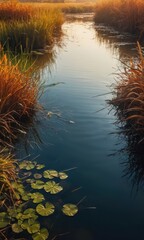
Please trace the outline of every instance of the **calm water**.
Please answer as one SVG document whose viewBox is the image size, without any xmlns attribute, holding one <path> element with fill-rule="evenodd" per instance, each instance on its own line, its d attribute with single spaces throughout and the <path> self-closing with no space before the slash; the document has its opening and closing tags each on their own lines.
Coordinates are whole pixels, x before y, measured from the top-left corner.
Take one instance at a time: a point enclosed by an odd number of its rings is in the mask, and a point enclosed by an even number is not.
<svg viewBox="0 0 144 240">
<path fill-rule="evenodd" d="M 69 179 L 64 183 L 65 191 L 58 198 L 58 202 L 65 203 L 71 202 L 76 204 L 86 195 L 86 199 L 79 204 L 80 212 L 73 218 L 69 218 L 62 215 L 55 216 L 53 220 L 54 224 L 50 231 L 51 238 L 57 234 L 70 233 L 58 237 L 57 239 L 64 240 L 140 240 L 144 238 L 144 191 L 141 180 L 139 185 L 135 186 L 136 180 L 133 175 L 129 177 L 135 167 L 133 164 L 137 164 L 137 155 L 132 153 L 129 147 L 128 151 L 123 150 L 129 144 L 124 136 L 116 134 L 119 129 L 115 124 L 116 118 L 113 111 L 109 112 L 110 109 L 107 107 L 106 100 L 112 98 L 111 94 L 103 95 L 111 91 L 110 85 L 115 82 L 113 75 L 121 65 L 118 58 L 127 59 L 127 54 L 135 55 L 135 45 L 129 35 L 124 36 L 102 26 L 100 26 L 95 29 L 91 21 L 84 22 L 80 21 L 66 22 L 63 26 L 64 35 L 62 43 L 62 48 L 58 48 L 55 63 L 49 69 L 46 63 L 41 75 L 42 80 L 45 80 L 45 84 L 61 83 L 46 90 L 40 101 L 44 108 L 45 114 L 50 111 L 54 113 L 49 119 L 47 116 L 41 118 L 37 125 L 37 129 L 43 142 L 38 149 L 35 145 L 28 150 L 32 157 L 39 155 L 38 161 L 46 164 L 46 168 L 62 170 L 76 167 L 76 169 L 69 172 Z M 19 157 L 26 155 L 21 146 Z M 73 192 L 73 190 L 80 187 L 80 190 Z M 96 209 L 89 209 L 89 207 L 96 207 Z"/>
</svg>

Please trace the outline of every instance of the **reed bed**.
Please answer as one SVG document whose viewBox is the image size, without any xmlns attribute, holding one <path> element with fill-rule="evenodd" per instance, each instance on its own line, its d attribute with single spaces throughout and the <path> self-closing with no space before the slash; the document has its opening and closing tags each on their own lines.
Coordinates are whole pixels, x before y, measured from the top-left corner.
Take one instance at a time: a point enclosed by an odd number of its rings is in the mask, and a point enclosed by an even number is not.
<svg viewBox="0 0 144 240">
<path fill-rule="evenodd" d="M 14 3 L 15 4 L 7 3 L 3 3 L 2 7 L 0 11 L 1 16 L 5 16 L 0 18 L 0 41 L 6 50 L 11 50 L 14 52 L 30 52 L 33 50 L 42 49 L 47 45 L 51 45 L 54 41 L 57 34 L 61 32 L 61 28 L 63 21 L 63 15 L 59 10 L 55 9 L 47 9 L 41 8 L 38 4 L 37 7 L 33 7 L 28 4 Z M 6 12 L 5 10 L 7 5 L 9 5 Z M 11 19 L 8 24 L 9 15 Z"/>
<path fill-rule="evenodd" d="M 5 54 L 0 60 L 0 144 L 5 146 L 9 146 L 13 144 L 13 143 L 17 138 L 19 134 L 26 134 L 26 129 L 27 123 L 31 122 L 32 118 L 38 107 L 37 101 L 39 92 L 39 85 L 38 78 L 34 76 L 31 76 L 31 68 L 23 72 L 19 69 L 19 65 L 17 64 L 13 65 Z"/>
<path fill-rule="evenodd" d="M 116 1 L 110 0 L 100 0 L 96 5 L 95 15 L 94 19 L 95 23 L 104 23 L 108 25 L 112 26 L 119 30 L 129 32 L 133 34 L 137 34 L 139 38 L 144 36 L 144 1 L 142 0 L 114 0 Z"/>
<path fill-rule="evenodd" d="M 42 2 L 44 3 L 38 3 L 34 2 L 36 3 L 30 3 L 30 6 L 37 7 L 35 8 L 39 7 L 45 9 L 58 9 L 64 13 L 90 13 L 95 11 L 95 3 L 90 2 L 78 3 L 79 2 L 73 3 L 46 3 Z"/>
<path fill-rule="evenodd" d="M 113 93 L 114 95 L 113 99 L 109 101 L 109 104 L 115 107 L 116 113 L 120 122 L 121 122 L 125 132 L 127 133 L 129 137 L 131 136 L 139 142 L 144 142 L 144 57 L 142 53 L 142 51 L 139 44 L 138 43 L 138 48 L 139 58 L 138 62 L 134 62 L 136 61 L 132 59 L 129 65 L 125 65 L 124 70 L 124 71 L 119 74 L 118 77 L 119 80 L 116 85 Z"/>
</svg>

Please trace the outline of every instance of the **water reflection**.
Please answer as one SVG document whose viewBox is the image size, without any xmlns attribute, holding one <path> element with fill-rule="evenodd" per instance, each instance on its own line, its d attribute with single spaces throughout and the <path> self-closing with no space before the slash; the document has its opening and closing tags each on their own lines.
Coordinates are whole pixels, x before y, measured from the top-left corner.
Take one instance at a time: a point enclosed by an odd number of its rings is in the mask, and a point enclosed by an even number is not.
<svg viewBox="0 0 144 240">
<path fill-rule="evenodd" d="M 136 45 L 137 40 L 135 36 L 125 33 L 121 33 L 117 31 L 116 32 L 113 28 L 104 26 L 105 25 L 97 25 L 95 26 L 96 34 L 96 38 L 100 45 L 105 45 L 111 50 L 112 54 L 114 54 L 118 56 L 120 60 L 125 61 L 129 60 L 132 57 L 136 57 L 137 55 Z"/>
<path fill-rule="evenodd" d="M 144 191 L 144 153 L 143 148 L 144 146 L 142 141 L 141 143 L 137 136 L 132 136 L 126 128 L 127 127 L 122 127 L 120 130 L 122 135 L 122 139 L 123 137 L 125 141 L 125 147 L 119 151 L 124 155 L 125 155 L 129 156 L 123 161 L 122 160 L 123 170 L 123 177 L 127 178 L 131 183 L 132 184 L 132 188 L 137 191 L 141 189 L 142 190 L 143 189 Z"/>
</svg>

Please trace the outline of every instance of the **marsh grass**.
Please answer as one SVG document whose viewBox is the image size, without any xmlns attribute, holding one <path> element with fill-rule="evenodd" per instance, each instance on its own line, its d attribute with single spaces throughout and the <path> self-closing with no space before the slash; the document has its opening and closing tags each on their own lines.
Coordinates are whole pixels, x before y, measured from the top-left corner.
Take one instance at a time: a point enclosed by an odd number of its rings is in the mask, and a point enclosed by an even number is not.
<svg viewBox="0 0 144 240">
<path fill-rule="evenodd" d="M 39 83 L 37 77 L 31 74 L 32 69 L 28 69 L 23 72 L 19 69 L 18 63 L 14 65 L 8 59 L 6 55 L 2 55 L 4 56 L 0 59 L 0 144 L 4 145 L 11 145 L 17 138 L 20 133 L 26 134 L 26 127 L 27 123 L 32 121 L 32 118 L 38 107 L 37 100 L 39 92 Z"/>
<path fill-rule="evenodd" d="M 129 32 L 133 34 L 137 34 L 139 38 L 144 36 L 144 1 L 140 0 L 114 0 L 116 1 L 110 0 L 100 0 L 96 5 L 95 15 L 94 19 L 95 23 L 104 23 L 111 26 L 115 27 L 115 28 L 120 30 Z"/>
<path fill-rule="evenodd" d="M 15 21 L 13 20 L 20 21 L 26 21 L 30 19 L 34 13 L 33 14 L 33 9 L 30 5 L 26 4 L 24 5 L 20 4 L 16 1 L 9 1 L 5 2 L 1 2 L 0 5 L 0 20 L 9 21 Z"/>
<path fill-rule="evenodd" d="M 118 80 L 113 93 L 114 95 L 113 99 L 109 101 L 109 105 L 110 104 L 115 107 L 116 113 L 119 119 L 128 135 L 130 135 L 134 138 L 135 136 L 136 141 L 139 142 L 143 142 L 144 140 L 144 57 L 140 46 L 138 43 L 138 48 L 139 58 L 138 62 L 132 59 L 129 65 L 125 65 L 124 67 L 124 71 L 119 74 L 118 76 Z"/>
<path fill-rule="evenodd" d="M 16 166 L 17 166 L 16 160 L 14 160 L 11 154 L 7 154 L 7 155 L 4 153 L 5 149 L 2 149 L 0 153 L 0 198 L 0 209 L 8 201 L 12 203 L 13 201 L 13 196 L 15 193 L 15 191 L 12 185 L 12 182 L 16 182 L 17 180 Z"/>
<path fill-rule="evenodd" d="M 36 8 L 40 7 L 42 9 L 58 9 L 64 13 L 90 13 L 95 11 L 95 3 L 89 2 L 77 3 L 79 2 L 72 3 L 69 2 L 65 3 L 30 3 L 30 6 L 32 6 Z"/>
<path fill-rule="evenodd" d="M 45 9 L 38 6 L 37 7 L 33 7 L 29 5 L 25 4 L 16 3 L 16 4 L 7 3 L 3 3 L 3 6 L 0 11 L 1 16 L 0 19 L 0 43 L 4 46 L 5 50 L 10 50 L 17 53 L 20 52 L 30 52 L 33 50 L 44 48 L 46 45 L 50 45 L 55 42 L 55 37 L 61 32 L 61 28 L 63 21 L 63 15 L 59 10 L 55 9 Z M 8 4 L 10 7 L 6 8 Z M 10 20 L 9 18 L 10 15 Z"/>
</svg>

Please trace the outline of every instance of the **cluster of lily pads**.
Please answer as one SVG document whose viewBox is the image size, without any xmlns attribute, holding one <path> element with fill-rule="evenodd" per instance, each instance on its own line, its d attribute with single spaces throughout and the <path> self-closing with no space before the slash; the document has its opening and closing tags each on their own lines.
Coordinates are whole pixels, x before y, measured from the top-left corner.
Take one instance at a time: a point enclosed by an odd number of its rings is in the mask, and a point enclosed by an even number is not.
<svg viewBox="0 0 144 240">
<path fill-rule="evenodd" d="M 22 233 L 20 232 L 26 231 L 30 234 L 33 240 L 44 240 L 48 239 L 49 233 L 46 228 L 42 228 L 38 220 L 40 216 L 47 217 L 51 215 L 55 212 L 55 205 L 45 199 L 45 194 L 43 194 L 43 191 L 51 195 L 57 194 L 63 190 L 63 188 L 58 181 L 58 180 L 62 181 L 68 178 L 68 175 L 64 172 L 59 172 L 55 170 L 44 170 L 42 174 L 37 172 L 45 167 L 45 165 L 39 164 L 35 161 L 23 161 L 19 163 L 19 167 L 20 173 L 23 176 L 16 181 L 12 182 L 13 192 L 13 196 L 15 204 L 6 208 L 3 207 L 0 213 L 0 229 L 3 230 L 8 227 L 11 227 L 12 231 L 17 234 Z M 77 205 L 68 203 L 62 206 L 62 211 L 64 215 L 70 216 L 74 216 L 78 211 Z"/>
</svg>

